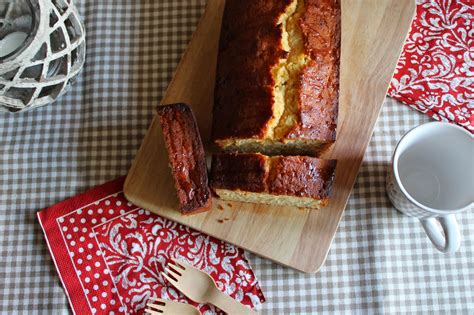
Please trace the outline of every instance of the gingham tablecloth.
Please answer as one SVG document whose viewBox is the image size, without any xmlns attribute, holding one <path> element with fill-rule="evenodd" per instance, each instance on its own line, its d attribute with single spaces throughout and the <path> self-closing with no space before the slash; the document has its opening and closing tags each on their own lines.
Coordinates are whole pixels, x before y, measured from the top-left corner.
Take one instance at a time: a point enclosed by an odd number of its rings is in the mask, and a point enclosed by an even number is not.
<svg viewBox="0 0 474 315">
<path fill-rule="evenodd" d="M 147 129 L 158 104 L 204 7 L 204 1 L 137 1 L 111 0 L 97 1 L 75 0 L 87 27 L 87 61 L 81 76 L 71 91 L 56 103 L 24 114 L 0 114 L 0 312 L 6 314 L 62 314 L 70 311 L 35 215 L 35 211 L 126 173 Z M 368 150 L 356 184 L 325 264 L 318 274 L 308 275 L 275 264 L 250 254 L 250 259 L 268 300 L 261 309 L 265 313 L 388 313 L 452 313 L 463 314 L 474 313 L 474 211 L 458 215 L 463 237 L 461 250 L 453 255 L 440 254 L 433 247 L 415 219 L 402 216 L 391 207 L 384 190 L 384 179 L 391 151 L 403 132 L 430 119 L 407 107 L 387 98 Z"/>
</svg>

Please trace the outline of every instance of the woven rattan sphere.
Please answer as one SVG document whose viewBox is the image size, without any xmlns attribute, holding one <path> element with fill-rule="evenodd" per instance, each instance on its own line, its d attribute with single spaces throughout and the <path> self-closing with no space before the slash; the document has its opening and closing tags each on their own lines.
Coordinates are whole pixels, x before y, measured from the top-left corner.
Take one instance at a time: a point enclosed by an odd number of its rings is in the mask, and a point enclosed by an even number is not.
<svg viewBox="0 0 474 315">
<path fill-rule="evenodd" d="M 28 36 L 21 48 L 11 55 L 0 57 L 0 110 L 12 112 L 19 112 L 47 104 L 57 99 L 70 85 L 83 67 L 85 56 L 85 31 L 76 8 L 71 0 L 22 0 L 30 9 L 28 14 L 22 15 L 18 7 L 20 0 L 3 0 L 0 4 L 0 40 L 7 34 L 13 30 L 24 29 Z"/>
</svg>

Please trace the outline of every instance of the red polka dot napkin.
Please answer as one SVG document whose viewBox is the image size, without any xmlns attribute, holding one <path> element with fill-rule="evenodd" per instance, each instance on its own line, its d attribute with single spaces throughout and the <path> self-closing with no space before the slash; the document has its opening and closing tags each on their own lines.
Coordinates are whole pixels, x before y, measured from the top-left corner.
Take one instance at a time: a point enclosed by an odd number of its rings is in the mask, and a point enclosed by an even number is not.
<svg viewBox="0 0 474 315">
<path fill-rule="evenodd" d="M 254 307 L 263 302 L 264 298 L 256 278 L 249 265 L 241 249 L 144 210 L 126 201 L 122 190 L 124 178 L 119 178 L 39 212 L 38 217 L 46 238 L 50 252 L 74 313 L 79 314 L 143 314 L 148 298 L 156 297 L 190 303 L 199 307 L 200 311 L 210 315 L 217 311 L 214 307 L 207 305 L 198 305 L 188 300 L 162 277 L 161 273 L 170 259 L 183 260 L 211 275 L 217 283 L 220 289 L 242 303 Z"/>
<path fill-rule="evenodd" d="M 388 92 L 390 96 L 436 119 L 453 122 L 474 133 L 474 4 L 474 0 L 417 0 L 417 12 L 406 41 Z"/>
</svg>

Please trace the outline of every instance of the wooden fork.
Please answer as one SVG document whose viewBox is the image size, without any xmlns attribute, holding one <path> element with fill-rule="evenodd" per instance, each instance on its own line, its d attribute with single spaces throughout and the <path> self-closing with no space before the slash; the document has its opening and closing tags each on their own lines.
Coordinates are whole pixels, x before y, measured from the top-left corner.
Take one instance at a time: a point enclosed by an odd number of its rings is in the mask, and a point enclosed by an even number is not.
<svg viewBox="0 0 474 315">
<path fill-rule="evenodd" d="M 225 294 L 218 289 L 213 279 L 207 274 L 186 263 L 173 261 L 174 264 L 170 263 L 169 262 L 165 270 L 168 274 L 162 273 L 163 276 L 188 298 L 199 303 L 209 303 L 214 305 L 228 314 L 257 314 L 256 312 Z"/>
<path fill-rule="evenodd" d="M 147 307 L 145 311 L 146 314 L 159 315 L 173 314 L 180 315 L 202 315 L 198 309 L 191 305 L 183 303 L 168 300 L 164 300 L 159 298 L 150 298 L 149 300 L 156 302 L 151 304 L 151 302 L 147 303 Z"/>
</svg>

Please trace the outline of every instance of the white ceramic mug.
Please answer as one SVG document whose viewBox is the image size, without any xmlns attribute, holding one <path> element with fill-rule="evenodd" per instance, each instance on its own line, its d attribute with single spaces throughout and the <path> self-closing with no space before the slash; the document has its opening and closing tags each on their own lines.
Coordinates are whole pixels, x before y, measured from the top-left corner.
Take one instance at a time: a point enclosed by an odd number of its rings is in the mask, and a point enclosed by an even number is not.
<svg viewBox="0 0 474 315">
<path fill-rule="evenodd" d="M 456 125 L 442 122 L 431 122 L 414 128 L 404 135 L 397 145 L 393 154 L 391 166 L 389 170 L 386 185 L 388 195 L 395 208 L 409 216 L 419 218 L 425 231 L 432 242 L 439 251 L 447 253 L 454 253 L 459 248 L 461 239 L 459 227 L 454 214 L 473 208 L 474 201 L 474 136 L 466 130 Z M 438 222 L 441 224 L 444 234 L 440 230 Z"/>
</svg>

